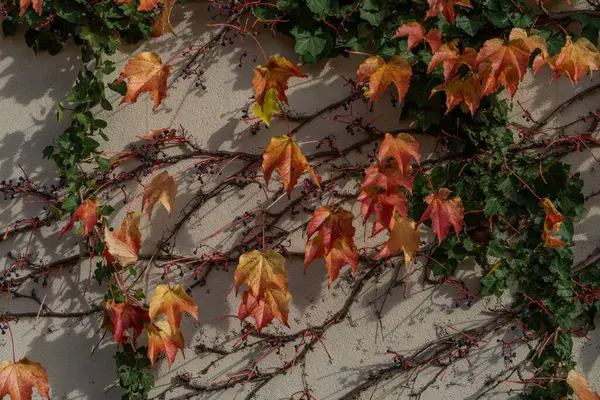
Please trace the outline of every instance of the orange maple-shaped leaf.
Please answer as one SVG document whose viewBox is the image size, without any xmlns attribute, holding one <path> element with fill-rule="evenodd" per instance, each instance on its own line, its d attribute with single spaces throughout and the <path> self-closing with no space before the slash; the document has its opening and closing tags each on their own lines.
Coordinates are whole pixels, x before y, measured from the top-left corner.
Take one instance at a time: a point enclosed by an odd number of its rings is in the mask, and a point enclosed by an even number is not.
<svg viewBox="0 0 600 400">
<path fill-rule="evenodd" d="M 438 29 L 432 29 L 427 32 L 427 33 L 425 37 L 425 40 L 429 45 L 434 53 L 438 51 L 442 45 L 442 35 L 440 30 Z"/>
<path fill-rule="evenodd" d="M 570 370 L 567 377 L 567 382 L 571 387 L 574 391 L 578 399 L 579 400 L 600 400 L 600 397 L 598 393 L 594 392 L 592 388 L 590 388 L 588 379 L 583 375 L 579 372 L 575 370 Z"/>
<path fill-rule="evenodd" d="M 390 223 L 395 209 L 403 216 L 406 216 L 408 212 L 408 202 L 404 194 L 400 188 L 395 187 L 390 190 L 375 186 L 373 186 L 362 189 L 357 199 L 361 204 L 361 212 L 363 216 L 363 223 L 365 223 L 374 211 L 377 218 L 373 225 L 371 236 L 372 237 L 387 229 L 390 229 Z"/>
<path fill-rule="evenodd" d="M 387 191 L 399 186 L 406 188 L 410 192 L 412 193 L 414 179 L 414 175 L 411 175 L 412 171 L 412 166 L 408 165 L 402 169 L 398 168 L 398 164 L 395 158 L 389 158 L 389 159 L 376 162 L 368 168 L 366 169 L 364 178 L 361 184 L 361 189 L 374 186 L 383 188 Z"/>
<path fill-rule="evenodd" d="M 177 285 L 172 288 L 165 284 L 163 285 L 158 285 L 149 305 L 149 313 L 150 319 L 154 320 L 158 314 L 163 314 L 167 316 L 169 323 L 172 332 L 176 332 L 179 328 L 183 313 L 186 312 L 191 315 L 194 319 L 198 320 L 198 308 L 191 296 L 189 296 L 181 285 Z"/>
<path fill-rule="evenodd" d="M 562 48 L 560 53 L 554 58 L 547 61 L 555 73 L 553 80 L 559 79 L 565 72 L 573 84 L 574 84 L 583 78 L 588 73 L 600 68 L 600 55 L 596 46 L 587 39 L 583 37 L 579 38 L 576 42 L 572 42 L 571 36 L 567 36 L 565 45 Z"/>
<path fill-rule="evenodd" d="M 410 64 L 403 57 L 397 56 L 393 56 L 387 63 L 381 56 L 371 56 L 358 67 L 356 83 L 357 85 L 369 79 L 369 98 L 372 103 L 376 101 L 385 91 L 392 82 L 397 86 L 399 103 L 403 100 L 409 87 L 412 71 Z"/>
<path fill-rule="evenodd" d="M 38 15 L 41 15 L 42 13 L 43 4 L 43 0 L 20 0 L 20 11 L 19 16 L 23 16 L 27 9 L 30 5 L 33 5 L 33 8 Z"/>
<path fill-rule="evenodd" d="M 159 0 L 140 0 L 140 4 L 137 9 L 139 11 L 149 11 L 157 7 L 159 2 Z M 135 0 L 117 0 L 117 3 L 120 4 L 124 3 L 129 4 Z"/>
<path fill-rule="evenodd" d="M 282 291 L 277 285 L 271 285 L 264 290 L 261 296 L 254 296 L 251 290 L 246 290 L 242 296 L 242 300 L 238 312 L 238 318 L 243 320 L 250 316 L 255 320 L 258 333 L 275 318 L 285 325 L 289 327 L 288 320 L 289 309 L 288 304 L 291 298 L 290 292 Z"/>
<path fill-rule="evenodd" d="M 116 304 L 112 298 L 105 303 L 105 309 L 104 320 L 102 326 L 113 334 L 116 343 L 119 344 L 127 340 L 130 336 L 128 330 L 133 328 L 135 339 L 141 334 L 145 324 L 150 322 L 150 318 L 147 310 L 141 307 L 124 302 Z"/>
<path fill-rule="evenodd" d="M 420 241 L 420 233 L 413 219 L 407 218 L 396 209 L 391 220 L 389 240 L 385 243 L 381 250 L 376 257 L 378 259 L 397 254 L 401 251 L 404 253 L 405 265 L 408 266 L 411 260 L 416 257 Z"/>
<path fill-rule="evenodd" d="M 559 239 L 552 234 L 553 231 L 558 233 L 562 222 L 564 221 L 564 217 L 556 209 L 550 199 L 544 198 L 541 203 L 542 206 L 546 214 L 545 217 L 544 226 L 542 234 L 542 239 L 546 248 L 554 248 L 562 246 L 567 243 Z"/>
<path fill-rule="evenodd" d="M 507 45 L 503 39 L 494 38 L 486 41 L 480 50 L 477 59 L 477 65 L 487 59 L 491 62 L 491 76 L 497 84 L 502 84 L 508 91 L 512 98 L 517 90 L 519 81 L 523 79 L 528 67 L 529 61 L 532 51 L 530 42 L 526 42 L 523 38 L 518 35 L 514 35 Z"/>
<path fill-rule="evenodd" d="M 158 107 L 165 96 L 166 98 L 167 83 L 172 67 L 171 65 L 162 65 L 162 60 L 160 56 L 153 52 L 142 52 L 131 58 L 119 76 L 115 83 L 119 83 L 127 78 L 127 93 L 120 103 L 135 103 L 139 95 L 145 92 L 150 92 L 154 102 L 154 110 Z"/>
<path fill-rule="evenodd" d="M 288 99 L 285 92 L 288 88 L 288 80 L 292 77 L 306 78 L 307 76 L 300 68 L 283 57 L 277 57 L 273 56 L 268 61 L 266 65 L 259 65 L 254 68 L 253 86 L 255 91 L 255 98 L 258 104 L 263 105 L 265 96 L 268 89 L 272 88 L 276 89 L 278 100 L 287 103 Z"/>
<path fill-rule="evenodd" d="M 174 179 L 169 174 L 167 171 L 163 171 L 162 173 L 155 177 L 149 185 L 145 187 L 142 202 L 142 210 L 146 209 L 149 221 L 151 219 L 153 208 L 158 200 L 165 208 L 168 212 L 170 217 L 174 206 L 177 189 L 177 185 Z"/>
<path fill-rule="evenodd" d="M 163 7 L 160 14 L 155 21 L 153 26 L 152 37 L 159 37 L 167 33 L 176 34 L 171 24 L 170 19 L 172 10 L 177 0 L 159 0 Z"/>
<path fill-rule="evenodd" d="M 428 65 L 427 73 L 431 72 L 441 64 L 443 65 L 444 77 L 446 82 L 456 74 L 462 65 L 467 65 L 472 70 L 474 70 L 476 65 L 477 53 L 473 48 L 465 48 L 461 54 L 457 47 L 452 44 L 443 44 L 435 51 Z"/>
<path fill-rule="evenodd" d="M 355 245 L 353 240 L 346 240 L 342 238 L 338 238 L 333 244 L 332 248 L 327 252 L 325 251 L 324 238 L 324 232 L 319 232 L 316 236 L 307 242 L 305 253 L 305 260 L 306 268 L 318 257 L 325 257 L 325 266 L 329 275 L 329 286 L 337 278 L 342 267 L 349 264 L 355 274 L 358 268 L 358 250 Z"/>
<path fill-rule="evenodd" d="M 454 7 L 455 5 L 472 8 L 470 0 L 428 0 L 429 9 L 425 18 L 434 17 L 441 13 L 449 23 L 454 23 L 455 19 L 455 14 Z"/>
<path fill-rule="evenodd" d="M 60 232 L 60 236 L 69 231 L 73 228 L 75 221 L 80 220 L 83 224 L 83 237 L 88 236 L 91 232 L 96 224 L 99 218 L 99 201 L 93 198 L 89 198 L 81 204 L 72 216 L 69 222 L 66 226 L 62 228 Z"/>
<path fill-rule="evenodd" d="M 398 28 L 396 33 L 392 38 L 400 38 L 408 35 L 408 45 L 407 50 L 410 52 L 414 47 L 418 45 L 420 41 L 424 39 L 425 33 L 425 29 L 420 23 L 416 22 L 410 22 L 403 25 Z"/>
<path fill-rule="evenodd" d="M 50 399 L 49 392 L 48 376 L 45 369 L 40 363 L 30 360 L 26 357 L 17 362 L 3 361 L 0 367 L 0 399 L 8 395 L 13 400 L 32 400 L 33 388 L 36 388 L 39 394 L 43 398 Z"/>
<path fill-rule="evenodd" d="M 243 283 L 247 284 L 255 297 L 261 297 L 266 289 L 273 286 L 278 287 L 282 292 L 288 292 L 288 275 L 285 269 L 285 258 L 274 250 L 269 250 L 263 253 L 257 250 L 254 250 L 241 255 L 234 276 L 236 291 L 237 292 Z"/>
<path fill-rule="evenodd" d="M 111 265 L 115 261 L 120 264 L 123 268 L 136 263 L 139 259 L 138 255 L 141 247 L 141 233 L 139 227 L 141 216 L 140 211 L 133 211 L 128 214 L 114 234 L 105 226 L 104 233 L 104 238 L 106 247 L 104 253 L 107 265 Z"/>
<path fill-rule="evenodd" d="M 391 133 L 386 133 L 383 141 L 380 147 L 378 157 L 380 161 L 385 161 L 392 156 L 396 161 L 400 170 L 404 176 L 408 176 L 412 171 L 410 163 L 413 158 L 419 163 L 421 155 L 419 144 L 412 135 L 405 133 L 400 133 L 394 137 Z"/>
<path fill-rule="evenodd" d="M 451 226 L 454 227 L 457 236 L 461 230 L 464 216 L 464 209 L 462 200 L 458 197 L 449 198 L 451 192 L 448 188 L 443 188 L 438 190 L 437 194 L 433 194 L 429 195 L 425 198 L 425 202 L 429 205 L 418 222 L 417 225 L 430 218 L 432 222 L 432 230 L 438 237 L 440 242 L 445 239 Z"/>
<path fill-rule="evenodd" d="M 160 319 L 146 325 L 146 330 L 148 337 L 148 358 L 151 360 L 153 368 L 157 358 L 161 351 L 166 354 L 169 365 L 170 367 L 172 365 L 176 357 L 178 350 L 184 348 L 184 338 L 180 328 L 173 332 L 167 319 Z"/>
<path fill-rule="evenodd" d="M 432 89 L 431 96 L 432 96 L 439 91 L 444 91 L 446 94 L 446 105 L 447 109 L 446 114 L 448 114 L 453 108 L 462 103 L 470 112 L 473 117 L 480 105 L 483 91 L 480 80 L 473 74 L 471 74 L 465 78 L 454 77 L 446 84 L 442 84 Z"/>
<path fill-rule="evenodd" d="M 290 196 L 302 173 L 306 170 L 312 176 L 315 183 L 320 187 L 321 185 L 321 178 L 312 168 L 309 164 L 306 158 L 293 138 L 287 135 L 282 135 L 271 138 L 271 142 L 264 152 L 262 166 L 265 182 L 268 184 L 272 174 L 276 168 L 283 181 L 284 187 L 289 197 Z"/>
</svg>

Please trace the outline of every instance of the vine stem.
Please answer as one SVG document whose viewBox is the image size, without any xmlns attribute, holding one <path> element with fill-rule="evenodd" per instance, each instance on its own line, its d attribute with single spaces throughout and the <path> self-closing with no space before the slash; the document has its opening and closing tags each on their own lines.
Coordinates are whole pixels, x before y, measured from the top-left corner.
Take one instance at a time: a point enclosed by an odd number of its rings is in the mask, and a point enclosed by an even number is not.
<svg viewBox="0 0 600 400">
<path fill-rule="evenodd" d="M 13 363 L 16 363 L 16 359 L 15 348 L 14 339 L 11 327 L 10 328 L 10 323 L 5 318 L 5 322 L 8 329 L 11 342 L 12 353 Z"/>
<path fill-rule="evenodd" d="M 235 25 L 226 23 L 222 23 L 218 24 L 207 24 L 207 26 L 212 27 L 229 27 L 233 29 L 235 29 L 241 33 L 245 33 L 251 36 L 257 44 L 259 47 L 266 63 L 268 62 L 268 58 L 264 49 L 256 37 L 252 33 L 248 32 L 241 28 Z"/>
</svg>

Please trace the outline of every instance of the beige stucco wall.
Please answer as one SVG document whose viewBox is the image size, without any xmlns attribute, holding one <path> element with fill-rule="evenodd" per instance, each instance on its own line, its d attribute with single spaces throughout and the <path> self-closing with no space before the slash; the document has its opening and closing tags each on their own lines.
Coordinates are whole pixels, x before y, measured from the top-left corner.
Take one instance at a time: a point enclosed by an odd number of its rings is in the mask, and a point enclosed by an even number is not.
<svg viewBox="0 0 600 400">
<path fill-rule="evenodd" d="M 307 355 L 306 362 L 287 375 L 276 377 L 257 393 L 258 399 L 286 399 L 307 385 L 318 400 L 338 399 L 368 378 L 368 372 L 389 364 L 391 356 L 384 354 L 388 348 L 406 355 L 444 334 L 450 325 L 462 330 L 482 324 L 488 317 L 485 311 L 509 304 L 509 300 L 484 299 L 470 308 L 454 306 L 455 288 L 422 285 L 418 273 L 411 278 L 407 299 L 401 285 L 387 298 L 380 325 L 374 313 L 381 305 L 381 295 L 393 276 L 392 269 L 367 282 L 345 320 L 327 331 L 324 341 L 332 360 L 319 345 Z M 196 87 L 192 80 L 173 79 L 166 99 L 156 112 L 146 94 L 136 104 L 119 106 L 119 95 L 111 94 L 115 111 L 100 113 L 109 121 L 107 151 L 123 151 L 149 129 L 183 126 L 196 143 L 210 150 L 238 150 L 260 153 L 272 136 L 287 131 L 281 120 L 252 137 L 239 119 L 252 94 L 252 62 L 237 67 L 241 49 L 237 43 L 212 50 L 204 68 L 207 91 Z M 54 175 L 54 165 L 40 157 L 42 151 L 66 126 L 56 121 L 54 104 L 63 99 L 79 71 L 78 49 L 69 46 L 55 58 L 46 54 L 34 55 L 19 37 L 0 40 L 0 180 L 18 176 L 20 164 L 31 177 L 51 185 Z M 101 313 L 79 318 L 23 318 L 14 328 L 17 356 L 27 356 L 42 363 L 49 371 L 52 399 L 120 399 L 120 389 L 115 386 L 114 341 L 100 329 Z M 184 317 L 185 351 L 170 369 L 164 360 L 158 362 L 156 395 L 167 389 L 182 368 L 195 376 L 220 356 L 194 352 L 198 344 L 231 350 L 239 332 L 240 322 L 226 316 L 237 313 L 240 300 L 231 290 L 234 264 L 226 271 L 212 272 L 205 287 L 195 288 L 192 295 L 199 307 L 199 323 Z M 509 326 L 492 336 L 470 356 L 471 367 L 463 359 L 454 365 L 440 378 L 430 381 L 438 369 L 425 369 L 408 388 L 407 376 L 400 375 L 364 393 L 364 398 L 382 399 L 389 398 L 408 399 L 411 391 L 429 384 L 422 399 L 476 399 L 484 387 L 485 380 L 506 368 L 496 337 L 511 337 Z M 340 308 L 352 287 L 347 269 L 329 289 L 322 262 L 315 262 L 305 275 L 302 262 L 288 261 L 291 295 L 290 330 L 275 323 L 267 332 L 295 332 L 307 326 L 319 324 Z M 239 230 L 229 229 L 214 238 L 209 238 L 243 211 L 272 204 L 255 185 L 241 191 L 226 191 L 193 215 L 176 238 L 175 252 L 185 254 L 202 244 L 226 251 L 240 236 Z M 348 95 L 339 74 L 352 77 L 363 57 L 353 56 L 302 67 L 310 79 L 291 81 L 289 96 L 290 108 L 299 113 L 311 113 Z M 47 287 L 32 284 L 20 289 L 24 294 L 34 290 L 48 308 L 58 312 L 77 312 L 101 304 L 103 291 L 90 276 L 91 262 L 86 259 L 75 267 L 50 273 Z M 178 35 L 137 46 L 123 46 L 115 57 L 117 72 L 106 80 L 112 81 L 131 55 L 144 50 L 154 50 L 167 60 L 190 45 L 205 42 L 216 30 L 205 25 L 209 18 L 204 4 L 191 3 L 176 9 L 173 17 Z M 586 79 L 574 89 L 565 77 L 549 86 L 550 73 L 546 69 L 535 78 L 528 75 L 515 99 L 540 118 L 563 99 L 600 81 Z M 156 212 L 151 225 L 143 218 L 144 254 L 151 254 L 159 240 L 202 185 L 184 170 L 193 162 L 188 160 L 168 168 L 180 183 L 176 208 L 170 219 L 163 208 Z M 79 253 L 79 243 L 72 233 L 59 240 L 57 226 L 41 229 L 31 236 L 30 252 L 40 264 Z M 588 212 L 577 226 L 576 245 L 577 261 L 585 258 L 599 242 L 597 196 L 588 201 Z M 240 352 L 215 363 L 197 381 L 207 384 L 231 376 L 262 354 L 263 348 Z M 301 143 L 334 134 L 343 149 L 365 136 L 349 136 L 340 123 L 318 118 L 296 136 Z M 577 341 L 580 369 L 600 384 L 598 333 L 593 342 Z M 21 217 L 42 216 L 42 204 L 0 200 L 0 222 L 2 226 Z M 599 188 L 595 174 L 598 163 L 587 153 L 576 153 L 565 158 L 584 179 L 586 195 Z M 586 97 L 552 120 L 553 127 L 596 109 L 600 94 Z M 260 35 L 265 51 L 298 61 L 289 38 Z M 380 130 L 395 130 L 401 125 L 385 96 L 374 112 Z M 310 218 L 303 212 L 292 219 L 283 219 L 280 228 L 293 231 L 291 251 L 302 251 L 305 239 L 298 227 Z M 0 310 L 37 313 L 40 305 L 29 299 L 9 299 L 3 294 Z M 24 252 L 29 234 L 0 243 L 0 254 Z M 263 372 L 280 365 L 294 355 L 289 345 L 280 355 L 272 354 L 260 365 Z M 477 267 L 465 264 L 457 273 L 473 291 L 477 291 Z M 364 242 L 357 203 L 347 204 L 355 214 L 359 248 L 367 243 L 381 243 L 386 235 Z M 522 386 L 502 384 L 484 398 L 507 399 L 517 395 L 506 391 Z M 429 137 L 418 137 L 426 158 L 438 156 Z M 205 395 L 207 399 L 233 399 L 239 387 Z M 10 359 L 11 347 L 6 335 L 0 339 L 0 359 Z M 162 270 L 155 269 L 144 284 L 150 296 Z M 116 222 L 126 213 L 118 194 L 111 199 L 117 207 Z M 243 165 L 235 161 L 224 169 L 223 180 Z M 194 282 L 190 277 L 174 275 L 172 281 L 188 286 Z M 271 207 L 274 212 L 287 204 L 285 197 Z M 312 143 L 302 146 L 307 155 L 317 151 Z M 250 393 L 252 384 L 241 389 L 238 399 Z M 166 398 L 175 398 L 186 391 L 166 392 Z M 351 153 L 350 160 L 365 160 L 364 154 Z M 132 197 L 138 187 L 128 184 L 127 191 Z M 520 346 L 516 363 L 528 350 Z M 515 119 L 521 121 L 518 107 L 514 107 Z M 572 127 L 574 131 L 585 131 L 586 125 Z M 350 181 L 345 188 L 353 191 L 356 187 Z M 203 190 L 215 184 L 206 181 Z M 187 60 L 183 58 L 175 64 L 180 66 Z M 4 256 L 0 266 L 10 261 Z"/>
</svg>

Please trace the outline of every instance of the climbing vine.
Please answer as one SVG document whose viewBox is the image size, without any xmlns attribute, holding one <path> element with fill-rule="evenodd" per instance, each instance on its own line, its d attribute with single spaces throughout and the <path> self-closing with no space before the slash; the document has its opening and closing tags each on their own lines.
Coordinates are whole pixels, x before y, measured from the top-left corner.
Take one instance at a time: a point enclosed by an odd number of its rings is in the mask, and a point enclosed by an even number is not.
<svg viewBox="0 0 600 400">
<path fill-rule="evenodd" d="M 600 109 L 561 127 L 548 127 L 548 120 L 599 87 L 595 86 L 571 97 L 544 118 L 536 121 L 528 110 L 511 101 L 527 71 L 552 70 L 553 80 L 568 79 L 575 85 L 600 67 L 598 44 L 600 12 L 592 9 L 549 12 L 542 1 L 531 7 L 519 1 L 387 0 L 207 1 L 213 37 L 164 61 L 156 52 L 133 54 L 114 83 L 104 79 L 116 69 L 112 57 L 121 43 L 141 41 L 175 33 L 169 19 L 177 0 L 23 0 L 0 2 L 3 34 L 24 36 L 27 46 L 56 55 L 69 40 L 81 46 L 81 70 L 65 101 L 56 105 L 58 120 L 70 118 L 70 125 L 42 154 L 55 163 L 60 181 L 48 188 L 31 180 L 24 169 L 18 181 L 2 181 L 0 187 L 6 199 L 37 196 L 47 201 L 43 215 L 18 220 L 6 227 L 5 241 L 55 224 L 61 227 L 60 235 L 78 235 L 83 249 L 80 255 L 41 266 L 28 252 L 8 255 L 0 286 L 3 292 L 36 300 L 41 308 L 35 318 L 57 315 L 35 296 L 19 292 L 19 287 L 30 280 L 44 285 L 55 270 L 90 258 L 96 264 L 92 275 L 106 291 L 103 304 L 88 313 L 104 312 L 102 327 L 114 337 L 118 380 L 126 399 L 146 399 L 155 384 L 151 370 L 162 352 L 171 366 L 185 342 L 180 326 L 184 314 L 199 319 L 192 289 L 209 284 L 209 273 L 237 263 L 233 282 L 236 292 L 243 288 L 238 316 L 242 324 L 239 341 L 229 350 L 202 347 L 196 350 L 226 357 L 249 347 L 264 348 L 264 356 L 293 342 L 293 357 L 271 373 L 258 372 L 259 359 L 227 381 L 202 386 L 183 374 L 169 390 L 180 386 L 197 394 L 253 385 L 248 397 L 254 396 L 275 377 L 292 371 L 312 348 L 322 344 L 328 329 L 342 322 L 367 281 L 391 268 L 395 275 L 386 295 L 418 272 L 426 284 L 454 286 L 459 292 L 454 305 L 468 307 L 485 297 L 512 294 L 512 307 L 499 311 L 495 321 L 467 331 L 455 331 L 410 355 L 389 350 L 390 366 L 379 366 L 342 398 L 353 398 L 396 375 L 433 366 L 441 367 L 438 376 L 459 359 L 465 359 L 490 334 L 510 325 L 530 356 L 513 366 L 515 342 L 500 343 L 508 373 L 488 382 L 489 391 L 518 372 L 525 399 L 556 399 L 586 390 L 573 358 L 573 337 L 585 337 L 594 328 L 600 305 L 598 250 L 581 264 L 573 265 L 573 229 L 584 211 L 583 181 L 560 158 L 572 152 L 590 152 L 600 144 L 595 137 Z M 203 74 L 206 55 L 219 45 L 241 46 L 240 68 L 254 67 L 254 98 L 240 113 L 250 135 L 267 135 L 273 121 L 285 120 L 288 132 L 275 132 L 263 154 L 206 150 L 196 144 L 183 127 L 151 130 L 129 151 L 108 157 L 102 150 L 102 142 L 111 139 L 108 122 L 97 117 L 99 109 L 113 110 L 107 96 L 109 89 L 123 95 L 122 103 L 153 100 L 154 110 L 169 98 L 169 81 L 192 78 L 199 90 L 211 90 Z M 287 258 L 302 258 L 307 266 L 323 257 L 331 285 L 349 265 L 355 279 L 344 306 L 320 325 L 281 335 L 262 332 L 266 325 L 280 323 L 289 327 Z M 260 39 L 263 34 L 289 36 L 295 40 L 295 50 L 304 65 L 335 57 L 364 56 L 355 76 L 341 76 L 349 96 L 310 115 L 298 115 L 287 96 L 288 80 L 310 79 L 301 66 L 280 56 L 269 56 Z M 242 238 L 227 252 L 197 248 L 178 255 L 173 243 L 182 226 L 209 201 L 229 188 L 243 189 L 251 185 L 265 192 L 267 203 L 236 218 L 214 235 L 232 227 L 242 232 Z M 195 160 L 187 171 L 204 185 L 193 201 L 187 204 L 151 255 L 139 254 L 143 240 L 139 227 L 142 217 L 151 220 L 157 202 L 171 214 L 175 206 L 179 183 L 165 168 L 185 160 Z M 0 396 L 31 396 L 32 388 L 49 399 L 48 379 L 42 366 L 26 357 L 18 362 L 14 358 L 0 367 Z M 337 135 L 311 133 L 320 151 L 306 155 L 294 135 L 327 113 L 343 127 Z M 284 216 L 310 212 L 310 221 L 296 228 L 307 232 L 304 253 L 288 251 L 289 232 L 276 226 Z M 374 248 L 362 248 L 354 240 L 360 219 L 344 205 L 358 200 L 363 222 L 381 243 Z M 473 294 L 456 274 L 465 260 L 474 260 L 481 269 L 481 291 Z M 407 122 L 392 133 L 378 130 L 375 112 L 388 100 L 396 111 L 387 117 Z M 159 268 L 165 282 L 147 294 L 135 284 L 147 268 Z M 108 201 L 112 193 L 125 193 L 129 185 L 136 185 L 133 197 L 125 195 L 126 218 L 117 222 Z M 433 137 L 442 156 L 425 160 L 418 140 L 426 135 Z M 9 312 L 3 316 L 2 331 L 10 331 L 11 325 L 30 315 Z M 510 107 L 519 107 L 525 122 L 520 126 L 508 120 Z M 587 133 L 568 132 L 568 128 L 578 122 L 588 123 Z M 341 182 L 355 180 L 355 191 L 342 190 Z M 223 172 L 234 162 L 243 166 L 229 176 Z M 344 135 L 356 137 L 351 146 L 341 148 Z M 214 186 L 203 184 L 207 176 L 222 177 Z M 349 162 L 347 154 L 364 154 L 361 162 Z M 270 211 L 271 203 L 284 203 L 283 211 Z M 172 66 L 176 58 L 185 60 L 182 70 Z M 299 398 L 315 398 L 305 386 Z M 181 154 L 165 154 L 167 148 L 182 148 Z M 21 379 L 7 381 L 17 368 Z M 357 112 L 358 105 L 367 105 L 368 113 Z M 433 241 L 421 236 L 432 230 Z M 132 209 L 141 196 L 141 210 Z M 534 374 L 521 378 L 526 367 Z"/>
</svg>

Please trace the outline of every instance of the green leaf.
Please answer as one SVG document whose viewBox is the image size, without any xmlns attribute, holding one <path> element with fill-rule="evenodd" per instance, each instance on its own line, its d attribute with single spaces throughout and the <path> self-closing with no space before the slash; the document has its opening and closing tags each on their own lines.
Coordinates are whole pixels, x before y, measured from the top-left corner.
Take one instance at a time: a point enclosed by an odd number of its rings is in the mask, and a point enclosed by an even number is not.
<svg viewBox="0 0 600 400">
<path fill-rule="evenodd" d="M 127 86 L 125 81 L 119 81 L 121 82 L 111 84 L 107 86 L 110 88 L 110 89 L 124 96 L 127 92 Z"/>
<path fill-rule="evenodd" d="M 322 18 L 323 17 L 329 12 L 330 8 L 330 0 L 306 0 L 307 5 L 310 10 L 314 13 L 318 15 Z"/>
<path fill-rule="evenodd" d="M 110 169 L 110 162 L 108 159 L 101 157 L 96 157 L 95 159 L 101 171 L 109 171 Z"/>
<path fill-rule="evenodd" d="M 78 208 L 79 204 L 75 195 L 69 194 L 62 203 L 61 205 L 61 209 L 65 211 L 70 213 L 74 213 L 77 208 Z"/>
<path fill-rule="evenodd" d="M 505 210 L 504 207 L 500 201 L 496 198 L 488 198 L 485 205 L 484 212 L 485 216 L 490 216 L 498 214 L 503 215 L 505 214 Z"/>
<path fill-rule="evenodd" d="M 464 15 L 461 15 L 455 18 L 455 25 L 469 35 L 474 37 L 478 33 L 480 28 L 485 24 L 480 18 L 476 17 L 468 17 Z"/>
<path fill-rule="evenodd" d="M 318 58 L 320 54 L 324 51 L 327 43 L 326 40 L 316 36 L 309 35 L 305 36 L 297 37 L 295 46 L 295 50 L 298 54 L 303 56 L 308 55 L 312 56 L 314 58 Z"/>
<path fill-rule="evenodd" d="M 57 121 L 60 122 L 62 121 L 64 110 L 60 102 L 58 102 L 56 103 L 57 115 Z"/>
</svg>

